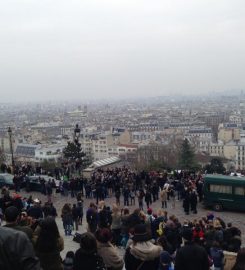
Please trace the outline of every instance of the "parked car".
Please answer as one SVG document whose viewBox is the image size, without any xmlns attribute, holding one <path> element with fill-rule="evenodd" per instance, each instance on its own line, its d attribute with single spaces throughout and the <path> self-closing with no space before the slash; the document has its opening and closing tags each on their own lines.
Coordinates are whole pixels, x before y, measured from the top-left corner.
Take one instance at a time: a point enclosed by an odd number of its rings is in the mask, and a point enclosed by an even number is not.
<svg viewBox="0 0 245 270">
<path fill-rule="evenodd" d="M 22 188 L 27 188 L 27 185 L 29 185 L 28 191 L 42 191 L 41 181 L 39 181 L 43 179 L 46 182 L 50 180 L 50 179 L 53 180 L 54 178 L 47 175 L 36 175 L 32 176 L 27 176 L 26 175 L 25 180 L 22 185 Z M 56 188 L 59 187 L 59 181 L 57 180 L 55 180 Z"/>
<path fill-rule="evenodd" d="M 11 189 L 14 188 L 14 184 L 13 180 L 14 176 L 10 174 L 6 173 L 1 173 L 0 176 L 0 188 L 2 188 L 4 186 L 11 188 Z"/>
</svg>

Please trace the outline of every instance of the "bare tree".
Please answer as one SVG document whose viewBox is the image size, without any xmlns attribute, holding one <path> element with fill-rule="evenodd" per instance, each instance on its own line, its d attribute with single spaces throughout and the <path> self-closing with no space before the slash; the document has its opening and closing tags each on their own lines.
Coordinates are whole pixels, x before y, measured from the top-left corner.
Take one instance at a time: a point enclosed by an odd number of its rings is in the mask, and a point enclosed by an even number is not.
<svg viewBox="0 0 245 270">
<path fill-rule="evenodd" d="M 139 148 L 136 154 L 137 154 L 137 160 L 135 166 L 136 168 L 141 169 L 157 169 L 177 168 L 178 162 L 178 157 L 180 149 L 180 141 L 173 137 L 169 142 L 168 144 L 163 144 L 157 143 L 155 142 L 145 146 L 139 147 Z"/>
</svg>

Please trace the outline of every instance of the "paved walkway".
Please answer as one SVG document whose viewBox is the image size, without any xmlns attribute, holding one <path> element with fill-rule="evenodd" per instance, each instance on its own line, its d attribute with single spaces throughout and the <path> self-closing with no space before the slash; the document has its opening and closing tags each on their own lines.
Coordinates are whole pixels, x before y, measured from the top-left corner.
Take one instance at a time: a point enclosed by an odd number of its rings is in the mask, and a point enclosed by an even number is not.
<svg viewBox="0 0 245 270">
<path fill-rule="evenodd" d="M 60 234 L 64 237 L 65 247 L 64 251 L 60 254 L 64 257 L 67 251 L 71 250 L 75 251 L 79 248 L 79 244 L 75 243 L 72 236 L 65 236 L 60 215 L 61 214 L 61 210 L 64 204 L 68 202 L 72 204 L 76 202 L 75 198 L 65 197 L 59 194 L 54 194 L 53 201 L 58 213 L 57 223 L 60 231 Z M 177 201 L 174 209 L 169 202 L 167 210 L 170 216 L 173 214 L 177 216 L 181 222 L 188 219 L 189 220 L 199 219 L 208 214 L 211 210 L 204 209 L 202 205 L 198 205 L 198 214 L 191 214 L 187 216 L 183 211 L 182 205 L 182 201 Z M 242 233 L 242 242 L 245 247 L 245 213 L 225 211 L 223 212 L 214 212 L 215 216 L 222 218 L 226 222 L 232 222 L 236 226 L 241 229 Z M 45 197 L 39 193 L 33 192 L 33 198 L 39 198 L 43 202 L 47 201 Z M 83 225 L 79 227 L 79 233 L 85 232 L 87 228 L 87 225 L 85 221 L 85 217 L 84 216 Z M 114 197 L 112 198 L 107 198 L 105 203 L 109 206 L 113 206 L 111 205 L 116 202 Z M 94 200 L 88 199 L 84 199 L 84 213 L 88 207 L 89 203 Z M 151 205 L 152 210 L 157 210 L 160 206 L 160 200 Z M 137 207 L 137 203 L 135 206 L 128 207 L 133 210 Z M 121 249 L 119 251 L 122 256 L 125 252 Z M 29 196 L 25 192 L 21 192 L 23 196 Z M 122 209 L 124 207 L 121 205 Z"/>
</svg>

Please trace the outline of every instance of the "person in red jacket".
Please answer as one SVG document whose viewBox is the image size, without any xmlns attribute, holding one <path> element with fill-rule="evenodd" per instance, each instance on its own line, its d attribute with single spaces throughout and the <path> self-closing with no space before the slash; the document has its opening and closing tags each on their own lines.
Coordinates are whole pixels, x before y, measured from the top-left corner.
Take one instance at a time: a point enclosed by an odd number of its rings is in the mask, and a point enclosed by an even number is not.
<svg viewBox="0 0 245 270">
<path fill-rule="evenodd" d="M 195 241 L 200 242 L 198 241 L 203 241 L 204 239 L 204 232 L 200 225 L 198 224 L 194 227 L 192 240 Z"/>
</svg>

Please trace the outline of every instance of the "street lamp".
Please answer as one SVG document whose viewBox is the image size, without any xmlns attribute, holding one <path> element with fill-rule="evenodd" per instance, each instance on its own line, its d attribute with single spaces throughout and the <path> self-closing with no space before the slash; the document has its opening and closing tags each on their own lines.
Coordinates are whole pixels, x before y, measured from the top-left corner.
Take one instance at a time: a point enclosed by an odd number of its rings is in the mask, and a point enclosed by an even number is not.
<svg viewBox="0 0 245 270">
<path fill-rule="evenodd" d="M 81 130 L 80 129 L 77 123 L 74 130 L 74 144 L 76 145 L 77 149 L 80 149 L 80 145 L 79 140 Z M 80 156 L 80 153 L 76 153 L 74 157 L 75 159 L 75 164 L 76 170 L 80 170 L 80 164 L 81 160 L 79 154 Z"/>
<path fill-rule="evenodd" d="M 81 131 L 77 123 L 74 130 L 74 143 L 78 145 L 79 141 L 80 133 Z"/>
<path fill-rule="evenodd" d="M 10 147 L 11 157 L 12 169 L 14 173 L 14 165 L 15 167 L 14 160 L 13 149 L 12 134 L 12 130 L 9 126 L 8 130 L 9 140 Z"/>
</svg>

